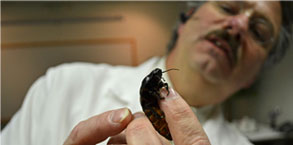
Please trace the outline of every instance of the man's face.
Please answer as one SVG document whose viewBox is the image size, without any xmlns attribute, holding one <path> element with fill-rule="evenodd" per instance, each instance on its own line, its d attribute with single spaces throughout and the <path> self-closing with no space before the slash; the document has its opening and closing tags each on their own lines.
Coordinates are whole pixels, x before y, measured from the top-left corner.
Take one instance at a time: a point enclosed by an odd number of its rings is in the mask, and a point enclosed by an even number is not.
<svg viewBox="0 0 293 145">
<path fill-rule="evenodd" d="M 242 2 L 221 1 L 217 2 L 208 2 L 202 5 L 191 17 L 187 22 L 178 29 L 179 37 L 176 50 L 183 63 L 187 63 L 188 68 L 192 71 L 200 72 L 203 77 L 212 83 L 224 85 L 232 87 L 236 91 L 252 82 L 267 57 L 279 34 L 281 22 L 281 8 L 279 2 L 256 1 Z"/>
</svg>

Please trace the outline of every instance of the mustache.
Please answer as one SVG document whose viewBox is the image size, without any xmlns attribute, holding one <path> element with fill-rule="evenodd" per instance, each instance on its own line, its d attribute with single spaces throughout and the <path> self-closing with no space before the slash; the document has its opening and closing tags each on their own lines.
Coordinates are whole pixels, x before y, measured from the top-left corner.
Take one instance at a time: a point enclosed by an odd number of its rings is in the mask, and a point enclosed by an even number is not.
<svg viewBox="0 0 293 145">
<path fill-rule="evenodd" d="M 218 30 L 214 30 L 208 33 L 205 38 L 208 38 L 206 39 L 213 37 L 215 37 L 222 40 L 226 41 L 230 48 L 231 49 L 227 51 L 231 51 L 228 54 L 231 60 L 232 65 L 235 65 L 237 61 L 237 57 L 239 56 L 237 56 L 240 46 L 239 48 L 240 44 L 240 39 L 239 35 L 234 36 L 230 34 L 229 34 L 228 30 L 222 29 Z"/>
</svg>

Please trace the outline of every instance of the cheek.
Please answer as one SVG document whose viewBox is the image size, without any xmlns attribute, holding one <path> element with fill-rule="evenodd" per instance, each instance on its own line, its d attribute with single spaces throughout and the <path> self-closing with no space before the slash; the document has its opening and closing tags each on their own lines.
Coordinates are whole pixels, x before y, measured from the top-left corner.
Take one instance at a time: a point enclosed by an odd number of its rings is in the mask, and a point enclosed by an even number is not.
<svg viewBox="0 0 293 145">
<path fill-rule="evenodd" d="M 237 82 L 239 86 L 242 87 L 253 81 L 259 72 L 267 56 L 265 51 L 260 48 L 258 49 L 253 49 L 247 50 L 245 51 L 238 68 L 235 71 L 235 75 L 233 80 L 236 85 Z"/>
<path fill-rule="evenodd" d="M 200 8 L 197 12 L 194 17 L 196 17 L 200 22 L 199 24 L 201 29 L 198 30 L 201 31 L 211 29 L 211 25 L 212 27 L 216 27 L 213 25 L 217 24 L 222 23 L 220 22 L 224 19 L 224 15 L 223 15 L 211 4 L 204 5 L 206 6 Z"/>
<path fill-rule="evenodd" d="M 202 16 L 198 18 L 200 19 L 196 19 L 189 21 L 185 24 L 185 28 L 181 36 L 182 45 L 186 48 L 188 48 L 195 47 L 195 46 L 199 41 L 203 40 L 206 35 L 207 34 L 211 31 L 212 27 L 213 26 L 211 22 L 207 20 L 206 19 L 205 17 L 201 15 Z"/>
<path fill-rule="evenodd" d="M 255 68 L 260 68 L 261 66 L 264 62 L 267 56 L 267 53 L 263 48 L 259 47 L 255 47 L 251 46 L 250 48 L 252 49 L 246 49 L 243 53 L 242 64 L 244 67 L 245 68 L 249 68 L 247 69 L 252 68 L 250 69 L 254 68 L 257 69 Z"/>
<path fill-rule="evenodd" d="M 182 33 L 183 41 L 188 44 L 194 45 L 194 41 L 195 42 L 202 39 L 210 32 L 216 29 L 218 29 L 218 24 L 222 22 L 220 21 L 223 20 L 223 17 L 212 5 L 208 4 L 210 5 L 205 5 L 198 9 L 198 10 L 191 18 L 185 25 Z"/>
</svg>

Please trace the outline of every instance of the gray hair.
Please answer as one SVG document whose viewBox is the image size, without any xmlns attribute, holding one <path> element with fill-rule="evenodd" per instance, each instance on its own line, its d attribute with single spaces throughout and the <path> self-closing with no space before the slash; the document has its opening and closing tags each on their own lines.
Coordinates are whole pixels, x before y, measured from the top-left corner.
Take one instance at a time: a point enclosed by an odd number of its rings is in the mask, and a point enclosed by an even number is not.
<svg viewBox="0 0 293 145">
<path fill-rule="evenodd" d="M 292 46 L 293 36 L 292 32 L 293 26 L 292 24 L 293 18 L 292 16 L 293 2 L 287 1 L 280 1 L 282 10 L 282 25 L 280 31 L 279 38 L 278 38 L 276 43 L 273 47 L 271 51 L 270 51 L 267 59 L 263 67 L 264 68 L 268 68 L 281 61 L 291 44 Z M 175 26 L 171 40 L 168 45 L 167 48 L 167 53 L 170 53 L 175 46 L 178 37 L 177 30 L 179 26 L 182 22 L 178 21 Z M 194 8 L 194 12 L 196 12 L 199 7 L 205 2 L 203 1 L 199 1 L 195 2 L 187 2 L 187 8 L 189 9 Z"/>
<path fill-rule="evenodd" d="M 264 67 L 266 68 L 271 66 L 281 61 L 285 54 L 292 44 L 293 37 L 292 36 L 293 26 L 292 24 L 293 18 L 292 16 L 293 2 L 287 1 L 281 1 L 280 4 L 281 4 L 282 12 L 282 25 L 280 31 L 279 37 L 275 45 L 269 53 L 268 59 L 266 61 Z"/>
</svg>

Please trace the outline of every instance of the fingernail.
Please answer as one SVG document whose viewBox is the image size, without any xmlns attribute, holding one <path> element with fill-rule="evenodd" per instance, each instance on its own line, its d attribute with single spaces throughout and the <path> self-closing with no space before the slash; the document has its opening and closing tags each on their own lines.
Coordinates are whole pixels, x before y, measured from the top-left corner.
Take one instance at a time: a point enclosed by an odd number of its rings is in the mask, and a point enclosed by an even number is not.
<svg viewBox="0 0 293 145">
<path fill-rule="evenodd" d="M 177 98 L 178 95 L 177 94 L 174 90 L 175 89 L 169 88 L 169 95 L 168 92 L 166 89 L 162 89 L 160 92 L 162 97 L 163 97 L 167 100 L 168 100 L 172 99 Z"/>
<path fill-rule="evenodd" d="M 166 98 L 168 94 L 168 92 L 166 88 L 162 88 L 161 90 L 160 88 L 160 93 L 161 97 Z"/>
<path fill-rule="evenodd" d="M 124 108 L 117 110 L 113 111 L 111 118 L 112 121 L 116 123 L 120 123 L 124 121 L 126 117 L 130 114 L 129 109 L 125 108 Z"/>
<path fill-rule="evenodd" d="M 133 115 L 134 117 L 134 119 L 141 118 L 145 116 L 145 114 L 141 112 L 138 112 Z"/>
</svg>

